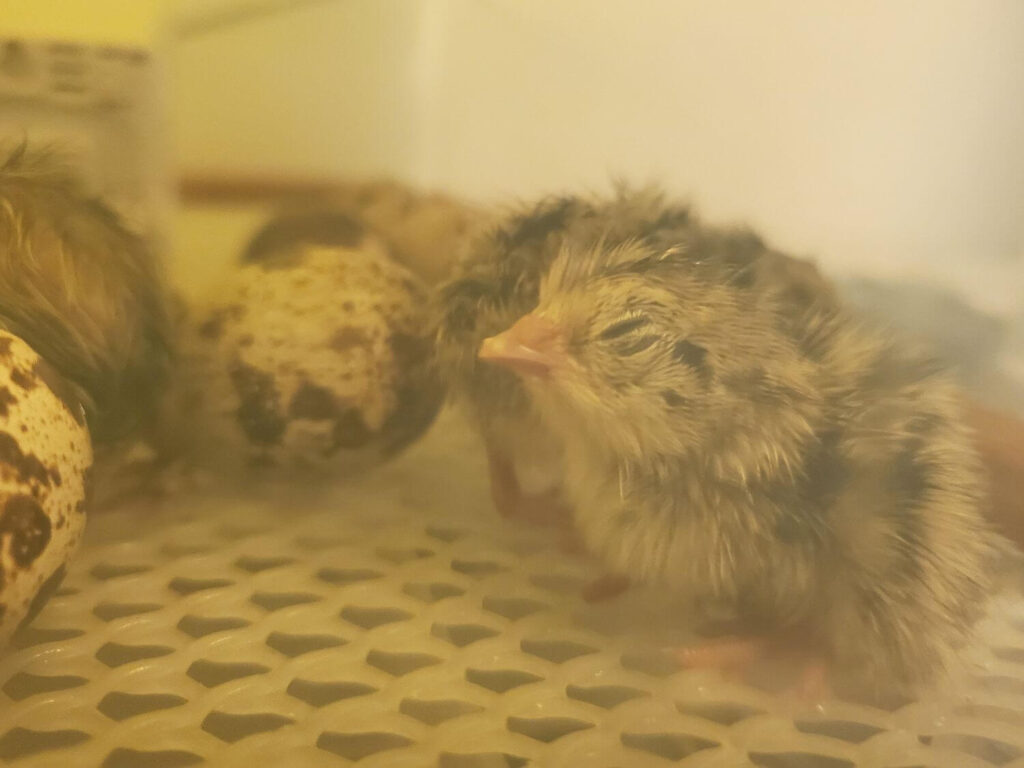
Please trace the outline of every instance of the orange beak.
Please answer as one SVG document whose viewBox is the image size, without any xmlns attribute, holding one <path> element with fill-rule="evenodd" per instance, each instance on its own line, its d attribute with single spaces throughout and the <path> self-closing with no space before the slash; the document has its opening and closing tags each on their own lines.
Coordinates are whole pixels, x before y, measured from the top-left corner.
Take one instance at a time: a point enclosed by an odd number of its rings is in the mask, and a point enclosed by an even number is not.
<svg viewBox="0 0 1024 768">
<path fill-rule="evenodd" d="M 549 375 L 551 371 L 564 357 L 564 339 L 561 329 L 551 321 L 534 314 L 527 314 L 506 331 L 483 341 L 478 352 L 479 359 L 505 367 L 519 374 L 544 378 Z"/>
</svg>

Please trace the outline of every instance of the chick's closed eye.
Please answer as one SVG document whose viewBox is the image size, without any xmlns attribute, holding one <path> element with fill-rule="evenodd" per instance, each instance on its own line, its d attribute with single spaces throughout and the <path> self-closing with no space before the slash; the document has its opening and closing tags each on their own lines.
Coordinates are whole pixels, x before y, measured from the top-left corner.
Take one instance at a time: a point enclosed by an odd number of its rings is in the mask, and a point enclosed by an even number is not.
<svg viewBox="0 0 1024 768">
<path fill-rule="evenodd" d="M 637 315 L 615 322 L 599 333 L 598 338 L 600 342 L 610 344 L 612 352 L 617 356 L 626 357 L 637 354 L 654 346 L 660 337 L 655 331 L 649 317 L 642 315 Z"/>
<path fill-rule="evenodd" d="M 626 334 L 650 324 L 650 320 L 645 316 L 639 315 L 616 322 L 606 328 L 600 333 L 599 338 L 606 340 L 616 339 Z"/>
</svg>

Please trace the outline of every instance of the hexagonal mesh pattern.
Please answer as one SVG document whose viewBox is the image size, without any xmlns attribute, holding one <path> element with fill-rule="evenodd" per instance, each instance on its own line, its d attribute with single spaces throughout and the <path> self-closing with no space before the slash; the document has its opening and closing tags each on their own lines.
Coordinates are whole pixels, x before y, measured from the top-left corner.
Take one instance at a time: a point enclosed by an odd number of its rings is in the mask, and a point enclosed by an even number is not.
<svg viewBox="0 0 1024 768">
<path fill-rule="evenodd" d="M 702 671 L 680 671 L 655 649 L 683 639 L 666 597 L 635 591 L 606 604 L 588 605 L 579 598 L 580 587 L 597 573 L 589 565 L 560 555 L 542 531 L 502 528 L 486 501 L 483 470 L 462 427 L 449 418 L 401 460 L 357 482 L 316 495 L 277 488 L 250 494 L 183 496 L 155 508 L 98 515 L 63 589 L 0 663 L 0 760 L 16 765 L 169 768 L 202 763 L 220 766 L 360 766 L 476 768 L 495 766 L 749 766 L 785 768 L 1024 766 L 1024 604 L 1008 601 L 987 624 L 975 656 L 978 670 L 959 690 L 885 711 L 834 702 L 809 713 L 759 691 Z"/>
</svg>

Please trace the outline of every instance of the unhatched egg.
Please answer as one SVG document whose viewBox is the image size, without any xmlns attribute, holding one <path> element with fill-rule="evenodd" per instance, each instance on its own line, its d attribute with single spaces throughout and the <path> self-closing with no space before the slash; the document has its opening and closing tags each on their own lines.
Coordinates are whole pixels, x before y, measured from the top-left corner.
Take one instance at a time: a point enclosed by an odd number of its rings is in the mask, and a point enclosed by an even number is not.
<svg viewBox="0 0 1024 768">
<path fill-rule="evenodd" d="M 184 344 L 197 421 L 197 449 L 210 463 L 289 468 L 301 466 L 343 471 L 363 467 L 393 455 L 425 430 L 439 410 L 443 392 L 429 372 L 430 349 L 426 324 L 427 301 L 423 287 L 409 271 L 392 260 L 381 241 L 355 227 L 350 243 L 326 247 L 303 243 L 279 244 L 238 268 L 213 304 L 193 314 Z"/>
<path fill-rule="evenodd" d="M 54 592 L 62 579 L 67 563 L 78 545 L 85 523 L 86 480 L 92 461 L 91 445 L 81 406 L 65 393 L 68 389 L 57 374 L 23 340 L 0 330 L 0 644 L 21 624 L 30 619 Z"/>
</svg>

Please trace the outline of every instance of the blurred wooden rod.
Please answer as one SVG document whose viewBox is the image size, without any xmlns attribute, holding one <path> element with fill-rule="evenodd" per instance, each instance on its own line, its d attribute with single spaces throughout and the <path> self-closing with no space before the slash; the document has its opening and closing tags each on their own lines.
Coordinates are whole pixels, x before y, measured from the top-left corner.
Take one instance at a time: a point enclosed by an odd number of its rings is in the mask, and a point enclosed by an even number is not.
<svg viewBox="0 0 1024 768">
<path fill-rule="evenodd" d="M 247 176 L 226 174 L 205 176 L 191 175 L 180 178 L 177 190 L 182 201 L 188 203 L 250 203 L 269 202 L 290 197 L 318 196 L 335 192 L 343 186 L 342 182 L 328 179 L 303 177 Z"/>
</svg>

